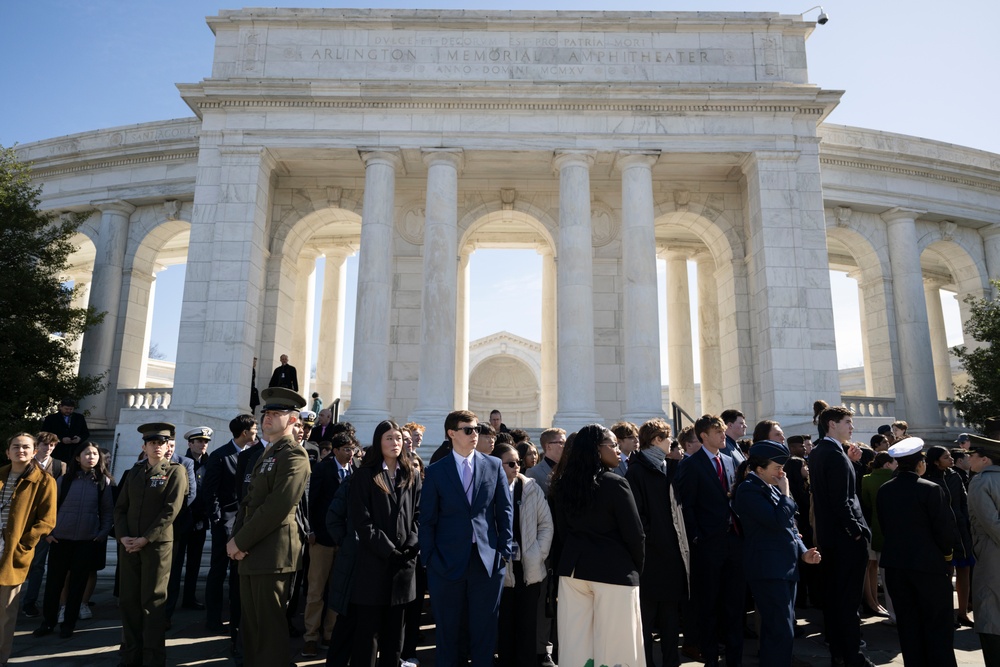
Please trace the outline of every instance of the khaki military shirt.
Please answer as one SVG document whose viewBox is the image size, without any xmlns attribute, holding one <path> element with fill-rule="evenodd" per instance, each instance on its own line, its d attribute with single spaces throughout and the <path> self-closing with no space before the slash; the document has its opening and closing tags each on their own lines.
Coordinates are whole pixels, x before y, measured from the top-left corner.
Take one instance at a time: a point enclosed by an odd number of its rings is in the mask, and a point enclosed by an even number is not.
<svg viewBox="0 0 1000 667">
<path fill-rule="evenodd" d="M 121 490 L 114 512 L 115 537 L 144 537 L 151 542 L 168 542 L 173 540 L 173 522 L 183 506 L 188 490 L 187 474 L 183 467 L 165 460 L 154 466 L 149 466 L 145 460 L 139 462 L 130 470 Z"/>
<path fill-rule="evenodd" d="M 304 449 L 290 436 L 285 436 L 270 444 L 255 464 L 247 492 L 241 503 L 233 531 L 233 538 L 238 548 L 248 554 L 239 564 L 240 575 L 294 572 L 301 567 L 301 541 L 295 515 L 296 508 L 305 491 L 310 472 L 309 459 Z"/>
</svg>

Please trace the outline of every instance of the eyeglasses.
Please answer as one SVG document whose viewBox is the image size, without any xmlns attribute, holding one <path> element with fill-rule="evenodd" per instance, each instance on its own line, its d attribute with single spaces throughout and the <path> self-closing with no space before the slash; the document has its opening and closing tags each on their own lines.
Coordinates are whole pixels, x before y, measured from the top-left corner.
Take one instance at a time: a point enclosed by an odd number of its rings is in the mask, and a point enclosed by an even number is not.
<svg viewBox="0 0 1000 667">
<path fill-rule="evenodd" d="M 618 444 L 616 443 L 609 443 L 603 442 L 599 445 L 608 447 L 611 449 L 616 450 L 616 451 L 620 449 Z"/>
<path fill-rule="evenodd" d="M 470 436 L 474 434 L 479 434 L 479 426 L 466 426 L 464 427 L 460 427 L 455 430 L 459 431 L 463 431 L 465 435 Z"/>
<path fill-rule="evenodd" d="M 512 469 L 516 469 L 520 466 L 520 462 L 515 460 L 514 461 L 504 462 L 503 466 L 504 465 Z"/>
</svg>

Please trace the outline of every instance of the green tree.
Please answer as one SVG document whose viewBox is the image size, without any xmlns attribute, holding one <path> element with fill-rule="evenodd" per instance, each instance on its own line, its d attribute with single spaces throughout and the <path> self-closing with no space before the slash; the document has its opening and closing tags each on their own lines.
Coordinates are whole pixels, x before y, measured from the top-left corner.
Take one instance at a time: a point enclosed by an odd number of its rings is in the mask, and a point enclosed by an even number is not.
<svg viewBox="0 0 1000 667">
<path fill-rule="evenodd" d="M 75 249 L 70 240 L 87 216 L 81 215 L 63 219 L 39 211 L 40 189 L 30 181 L 30 168 L 18 159 L 13 149 L 0 146 L 0 299 L 0 376 L 4 383 L 0 396 L 0 433 L 4 438 L 16 431 L 37 429 L 38 421 L 51 411 L 63 396 L 79 398 L 103 391 L 103 376 L 77 376 L 73 371 L 77 355 L 71 344 L 104 316 L 92 310 L 72 307 L 74 290 L 63 283 L 70 255 Z"/>
<path fill-rule="evenodd" d="M 962 345 L 952 348 L 952 353 L 958 357 L 969 378 L 967 384 L 956 387 L 955 405 L 967 422 L 981 430 L 986 418 L 1000 415 L 1000 351 L 1000 298 L 978 298 L 971 295 L 964 300 L 971 306 L 971 315 L 964 327 L 965 333 L 985 345 L 972 350 Z M 994 287 L 1000 290 L 1000 280 L 991 280 Z"/>
</svg>

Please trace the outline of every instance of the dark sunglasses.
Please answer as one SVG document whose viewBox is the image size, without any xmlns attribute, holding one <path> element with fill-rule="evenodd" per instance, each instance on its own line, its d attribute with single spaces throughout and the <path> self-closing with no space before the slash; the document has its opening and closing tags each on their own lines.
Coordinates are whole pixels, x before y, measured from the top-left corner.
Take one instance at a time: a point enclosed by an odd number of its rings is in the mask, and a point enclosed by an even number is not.
<svg viewBox="0 0 1000 667">
<path fill-rule="evenodd" d="M 502 465 L 504 465 L 511 468 L 511 469 L 515 469 L 519 467 L 521 462 L 517 461 L 508 461 L 510 462 L 506 462 Z"/>
<path fill-rule="evenodd" d="M 479 433 L 480 431 L 478 426 L 473 427 L 471 426 L 464 427 L 460 427 L 455 430 L 464 432 L 466 436 Z"/>
</svg>

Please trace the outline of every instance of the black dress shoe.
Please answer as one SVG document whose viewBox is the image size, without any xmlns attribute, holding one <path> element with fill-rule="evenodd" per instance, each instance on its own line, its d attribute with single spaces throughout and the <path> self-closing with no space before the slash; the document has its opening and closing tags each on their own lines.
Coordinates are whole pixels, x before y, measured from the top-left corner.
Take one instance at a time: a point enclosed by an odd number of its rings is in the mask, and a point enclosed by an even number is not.
<svg viewBox="0 0 1000 667">
<path fill-rule="evenodd" d="M 186 609 L 195 610 L 206 610 L 206 605 L 196 600 L 187 600 L 182 603 L 182 608 Z"/>
<path fill-rule="evenodd" d="M 55 627 L 47 624 L 48 623 L 43 623 L 41 626 L 34 630 L 32 634 L 36 637 L 42 637 L 52 633 Z"/>
</svg>

